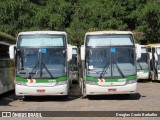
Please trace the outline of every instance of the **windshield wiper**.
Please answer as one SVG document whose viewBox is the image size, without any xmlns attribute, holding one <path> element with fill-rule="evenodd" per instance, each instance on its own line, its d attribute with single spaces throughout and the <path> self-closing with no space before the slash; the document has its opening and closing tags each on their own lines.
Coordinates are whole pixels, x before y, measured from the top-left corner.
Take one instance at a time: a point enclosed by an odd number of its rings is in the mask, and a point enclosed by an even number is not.
<svg viewBox="0 0 160 120">
<path fill-rule="evenodd" d="M 39 60 L 37 63 L 29 74 L 28 78 L 31 79 L 34 75 L 35 74 L 36 74 L 37 69 L 36 69 L 39 63 Z M 49 74 L 51 77 L 52 78 L 54 78 L 44 63 L 42 63 L 42 64 L 45 69 Z"/>
<path fill-rule="evenodd" d="M 123 78 L 125 78 L 124 74 L 123 73 L 120 68 L 114 60 L 113 59 L 113 63 L 116 65 L 117 69 Z"/>
<path fill-rule="evenodd" d="M 99 78 L 102 78 L 105 74 L 105 73 L 109 67 L 109 60 L 108 60 L 100 75 Z"/>
<path fill-rule="evenodd" d="M 138 64 L 141 70 L 143 70 L 142 66 L 141 66 L 139 62 Z"/>
<path fill-rule="evenodd" d="M 49 74 L 51 77 L 52 78 L 54 78 L 51 73 L 48 69 L 44 63 L 42 63 L 42 64 L 45 69 Z"/>
<path fill-rule="evenodd" d="M 30 80 L 32 76 L 33 77 L 37 70 L 36 68 L 38 67 L 39 61 L 38 61 L 34 67 L 30 73 L 29 71 L 29 75 L 28 77 Z"/>
</svg>

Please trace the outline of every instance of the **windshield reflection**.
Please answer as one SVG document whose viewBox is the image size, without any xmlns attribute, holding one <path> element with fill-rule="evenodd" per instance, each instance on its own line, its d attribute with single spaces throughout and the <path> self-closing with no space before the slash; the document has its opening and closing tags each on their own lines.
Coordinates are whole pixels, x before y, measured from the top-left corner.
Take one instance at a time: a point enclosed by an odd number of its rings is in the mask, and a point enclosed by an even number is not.
<svg viewBox="0 0 160 120">
<path fill-rule="evenodd" d="M 147 55 L 147 53 L 142 53 L 141 56 L 141 58 L 137 60 L 137 69 L 139 70 L 148 69 Z"/>
<path fill-rule="evenodd" d="M 66 53 L 64 48 L 22 48 L 24 49 L 20 49 L 17 55 L 17 74 L 24 77 L 31 78 L 37 78 L 44 77 L 48 78 L 58 77 L 66 75 L 66 66 L 65 57 Z"/>
<path fill-rule="evenodd" d="M 129 48 L 125 47 L 126 48 L 117 47 L 115 48 L 88 48 L 87 51 L 86 59 L 87 73 L 88 76 L 103 77 L 109 77 L 113 76 L 122 77 L 132 75 L 134 75 L 136 72 L 134 58 L 134 50 L 133 48 Z"/>
</svg>

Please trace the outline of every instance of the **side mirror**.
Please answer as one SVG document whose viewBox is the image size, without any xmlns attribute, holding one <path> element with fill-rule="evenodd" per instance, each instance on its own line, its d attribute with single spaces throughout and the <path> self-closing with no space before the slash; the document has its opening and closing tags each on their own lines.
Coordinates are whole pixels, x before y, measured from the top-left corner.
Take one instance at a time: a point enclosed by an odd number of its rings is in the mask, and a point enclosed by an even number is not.
<svg viewBox="0 0 160 120">
<path fill-rule="evenodd" d="M 85 60 L 85 48 L 83 44 L 81 47 L 81 60 Z"/>
<path fill-rule="evenodd" d="M 140 59 L 141 57 L 141 46 L 138 44 L 136 44 L 136 60 Z"/>
<path fill-rule="evenodd" d="M 67 61 L 70 61 L 72 58 L 72 46 L 69 44 L 67 44 Z"/>
<path fill-rule="evenodd" d="M 9 53 L 10 59 L 14 59 L 15 57 L 15 45 L 10 45 L 9 48 Z"/>
</svg>

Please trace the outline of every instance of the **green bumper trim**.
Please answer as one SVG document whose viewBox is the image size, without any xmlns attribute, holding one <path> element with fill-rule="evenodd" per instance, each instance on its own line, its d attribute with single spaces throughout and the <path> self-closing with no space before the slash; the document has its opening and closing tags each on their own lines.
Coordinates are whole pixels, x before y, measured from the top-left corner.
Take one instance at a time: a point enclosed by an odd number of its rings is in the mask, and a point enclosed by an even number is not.
<svg viewBox="0 0 160 120">
<path fill-rule="evenodd" d="M 132 80 L 136 80 L 137 79 L 136 75 L 132 75 L 134 76 L 130 76 L 123 78 L 102 78 L 106 81 L 104 82 L 119 82 Z M 99 80 L 99 78 L 87 76 L 86 79 L 88 81 L 90 81 L 99 82 L 98 78 Z"/>
<path fill-rule="evenodd" d="M 55 82 L 66 81 L 67 80 L 67 76 L 62 77 L 55 78 L 51 79 L 53 78 L 47 79 L 42 79 L 44 78 L 40 79 L 33 79 L 31 80 L 35 80 L 37 84 L 38 83 L 51 83 Z M 16 77 L 16 81 L 19 81 L 27 83 L 29 79 L 24 78 L 20 77 Z"/>
</svg>

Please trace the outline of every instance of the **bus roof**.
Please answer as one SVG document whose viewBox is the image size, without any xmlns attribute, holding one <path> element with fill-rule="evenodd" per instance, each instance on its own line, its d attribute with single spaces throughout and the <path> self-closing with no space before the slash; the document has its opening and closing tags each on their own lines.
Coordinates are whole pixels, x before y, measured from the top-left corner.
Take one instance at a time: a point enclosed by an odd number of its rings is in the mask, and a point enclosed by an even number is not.
<svg viewBox="0 0 160 120">
<path fill-rule="evenodd" d="M 147 47 L 147 45 L 139 45 L 142 47 Z"/>
<path fill-rule="evenodd" d="M 17 35 L 23 35 L 36 34 L 58 34 L 67 35 L 67 33 L 62 31 L 29 31 L 27 32 L 21 32 Z"/>
<path fill-rule="evenodd" d="M 86 35 L 94 35 L 107 34 L 134 34 L 130 31 L 95 31 L 93 32 L 87 32 Z"/>
<path fill-rule="evenodd" d="M 157 43 L 153 44 L 149 44 L 146 46 L 151 47 L 160 47 L 160 43 Z"/>
<path fill-rule="evenodd" d="M 147 48 L 147 45 L 141 45 L 137 43 L 135 44 L 136 46 L 139 45 L 140 47 L 144 47 Z"/>
</svg>

